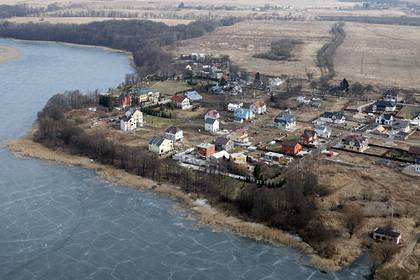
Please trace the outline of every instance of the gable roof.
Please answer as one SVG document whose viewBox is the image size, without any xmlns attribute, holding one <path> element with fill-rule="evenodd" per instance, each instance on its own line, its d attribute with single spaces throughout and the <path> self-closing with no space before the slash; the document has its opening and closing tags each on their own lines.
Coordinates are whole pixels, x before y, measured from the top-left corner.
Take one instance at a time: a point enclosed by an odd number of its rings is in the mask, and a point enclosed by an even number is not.
<svg viewBox="0 0 420 280">
<path fill-rule="evenodd" d="M 149 142 L 150 145 L 154 145 L 159 146 L 166 140 L 168 140 L 162 136 L 153 136 Z"/>
<path fill-rule="evenodd" d="M 398 90 L 395 88 L 389 88 L 391 89 L 387 89 L 384 93 L 383 96 L 386 97 L 386 96 L 390 96 L 394 97 L 394 98 L 398 96 Z"/>
<path fill-rule="evenodd" d="M 293 148 L 297 146 L 297 145 L 301 145 L 295 140 L 287 140 L 283 142 L 282 145 L 283 146 L 289 147 L 293 147 Z"/>
<path fill-rule="evenodd" d="M 398 238 L 401 234 L 398 232 L 390 229 L 379 227 L 380 228 L 376 228 L 374 232 L 375 233 L 387 236 L 394 238 Z"/>
<path fill-rule="evenodd" d="M 227 138 L 223 136 L 219 136 L 221 137 L 217 137 L 215 141 L 215 145 L 220 146 L 222 146 L 227 144 L 232 140 L 230 140 Z"/>
<path fill-rule="evenodd" d="M 325 112 L 320 116 L 324 118 L 335 119 L 343 119 L 344 117 L 344 116 L 343 112 L 342 112 L 336 111 L 338 112 Z"/>
<path fill-rule="evenodd" d="M 375 103 L 376 106 L 379 107 L 383 108 L 388 107 L 394 107 L 396 106 L 394 101 L 381 100 L 377 100 Z"/>
<path fill-rule="evenodd" d="M 296 119 L 294 115 L 290 114 L 286 113 L 288 114 L 280 114 L 276 116 L 274 121 L 280 123 L 292 123 L 296 121 Z"/>
<path fill-rule="evenodd" d="M 313 137 L 317 134 L 315 130 L 307 129 L 305 129 L 302 135 L 303 137 L 308 138 Z"/>
<path fill-rule="evenodd" d="M 347 135 L 343 140 L 344 143 L 349 144 L 351 142 L 355 143 L 356 146 L 361 146 L 363 142 L 364 142 L 368 139 L 367 138 L 361 135 Z"/>
<path fill-rule="evenodd" d="M 391 114 L 383 114 L 379 117 L 382 119 L 387 120 L 392 120 L 393 119 L 393 115 Z"/>
<path fill-rule="evenodd" d="M 180 131 L 182 130 L 174 126 L 171 126 L 169 127 L 165 130 L 165 133 L 175 134 Z"/>
<path fill-rule="evenodd" d="M 220 115 L 218 111 L 214 109 L 210 110 L 206 113 L 206 118 L 210 118 L 217 119 Z"/>
<path fill-rule="evenodd" d="M 182 95 L 174 95 L 176 96 L 172 96 L 171 99 L 173 101 L 177 103 L 182 103 L 185 99 L 189 99 L 188 98 Z"/>
<path fill-rule="evenodd" d="M 206 118 L 205 120 L 205 124 L 213 124 L 218 121 L 216 120 L 218 119 L 210 118 Z"/>
<path fill-rule="evenodd" d="M 159 90 L 158 90 L 154 88 L 137 88 L 131 91 L 133 92 L 133 93 L 137 95 L 146 95 L 150 93 L 159 93 Z"/>
</svg>

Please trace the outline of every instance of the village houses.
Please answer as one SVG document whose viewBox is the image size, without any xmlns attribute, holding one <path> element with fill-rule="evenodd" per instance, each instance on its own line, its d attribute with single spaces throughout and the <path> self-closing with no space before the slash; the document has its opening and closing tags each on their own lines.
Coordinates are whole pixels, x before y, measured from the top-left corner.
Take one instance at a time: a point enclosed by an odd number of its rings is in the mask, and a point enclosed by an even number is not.
<svg viewBox="0 0 420 280">
<path fill-rule="evenodd" d="M 172 97 L 171 100 L 176 106 L 178 108 L 184 110 L 190 109 L 191 107 L 190 100 L 186 97 L 182 95 L 176 95 Z"/>
<path fill-rule="evenodd" d="M 214 154 L 215 154 L 216 150 L 215 149 L 215 145 L 213 144 L 208 143 L 204 143 L 196 146 L 197 150 L 197 152 L 200 156 L 205 158 L 209 157 Z"/>
<path fill-rule="evenodd" d="M 183 132 L 184 131 L 174 126 L 169 126 L 165 131 L 165 137 L 168 139 L 173 141 L 174 142 L 183 141 L 183 136 L 184 138 Z"/>
<path fill-rule="evenodd" d="M 254 113 L 249 109 L 243 108 L 239 108 L 234 111 L 234 120 L 241 123 L 248 120 L 252 119 L 254 117 Z"/>
<path fill-rule="evenodd" d="M 392 125 L 392 123 L 394 119 L 393 115 L 388 113 L 384 113 L 382 114 L 377 116 L 375 120 L 375 123 L 385 125 Z"/>
<path fill-rule="evenodd" d="M 143 118 L 143 113 L 137 109 L 134 109 L 134 108 L 127 111 L 120 121 L 120 129 L 123 131 L 131 131 L 143 126 L 144 121 Z"/>
<path fill-rule="evenodd" d="M 157 104 L 159 100 L 160 96 L 160 91 L 154 88 L 136 88 L 129 91 L 130 95 L 137 99 L 138 106 L 146 103 L 153 104 Z"/>
<path fill-rule="evenodd" d="M 367 148 L 368 150 L 368 140 L 366 137 L 359 135 L 349 135 L 342 139 L 343 148 L 347 150 L 355 151 L 360 152 L 364 152 Z"/>
<path fill-rule="evenodd" d="M 295 117 L 290 110 L 288 110 L 284 113 L 280 114 L 276 116 L 274 120 L 278 128 L 290 129 L 294 128 L 296 125 L 296 119 Z"/>
<path fill-rule="evenodd" d="M 163 136 L 153 136 L 151 140 L 149 142 L 149 150 L 161 156 L 168 154 L 172 152 L 174 147 L 173 143 L 175 143 L 173 141 L 168 139 Z"/>
<path fill-rule="evenodd" d="M 394 101 L 390 101 L 384 100 L 380 99 L 382 100 L 377 100 L 372 106 L 372 112 L 394 112 L 396 109 L 396 104 Z"/>
<path fill-rule="evenodd" d="M 252 114 L 258 115 L 263 114 L 267 112 L 267 107 L 265 103 L 262 101 L 260 100 L 255 102 L 250 105 L 250 110 L 254 113 Z"/>
<path fill-rule="evenodd" d="M 246 129 L 247 128 L 238 128 L 234 130 L 228 135 L 228 138 L 238 145 L 244 145 L 249 143 L 248 133 Z"/>
<path fill-rule="evenodd" d="M 220 120 L 211 118 L 207 118 L 204 120 L 205 126 L 205 131 L 207 131 L 213 133 L 219 131 L 220 127 L 219 126 L 219 121 Z"/>
<path fill-rule="evenodd" d="M 224 136 L 220 136 L 216 138 L 215 142 L 216 150 L 220 151 L 222 150 L 229 151 L 233 149 L 234 147 L 234 145 L 233 141 Z"/>
<path fill-rule="evenodd" d="M 376 227 L 372 235 L 372 236 L 374 240 L 383 241 L 389 241 L 394 243 L 398 245 L 400 243 L 401 239 L 401 234 L 398 232 L 391 229 L 379 227 L 377 229 Z"/>
<path fill-rule="evenodd" d="M 318 138 L 318 136 L 315 130 L 307 129 L 306 128 L 300 138 L 300 143 L 304 144 L 305 145 L 313 144 Z"/>
<path fill-rule="evenodd" d="M 315 126 L 314 129 L 317 135 L 321 138 L 328 139 L 330 138 L 332 133 L 332 129 L 329 127 L 325 125 L 321 125 L 319 126 Z"/>
<path fill-rule="evenodd" d="M 345 123 L 346 120 L 344 114 L 341 112 L 325 112 L 320 116 L 319 121 L 322 123 L 330 123 L 341 124 Z"/>
<path fill-rule="evenodd" d="M 282 143 L 282 152 L 285 154 L 294 156 L 298 154 L 298 153 L 302 151 L 302 147 L 297 141 L 289 140 L 291 141 L 286 141 Z"/>
<path fill-rule="evenodd" d="M 394 88 L 390 89 L 389 89 L 384 92 L 383 97 L 382 99 L 386 101 L 391 101 L 395 103 L 399 102 L 398 101 L 398 90 Z"/>
</svg>

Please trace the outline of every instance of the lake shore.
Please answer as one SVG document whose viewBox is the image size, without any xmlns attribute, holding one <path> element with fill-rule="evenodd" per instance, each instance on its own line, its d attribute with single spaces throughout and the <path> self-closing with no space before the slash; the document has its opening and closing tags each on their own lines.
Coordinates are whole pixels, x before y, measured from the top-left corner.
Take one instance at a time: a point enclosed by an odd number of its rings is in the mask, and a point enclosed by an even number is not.
<svg viewBox="0 0 420 280">
<path fill-rule="evenodd" d="M 281 230 L 268 227 L 261 224 L 246 221 L 236 217 L 231 216 L 226 212 L 211 206 L 182 191 L 179 186 L 157 182 L 152 180 L 134 175 L 110 166 L 103 165 L 87 158 L 49 149 L 42 145 L 33 141 L 32 135 L 36 130 L 35 126 L 27 135 L 19 139 L 9 140 L 7 144 L 8 148 L 18 157 L 30 157 L 48 161 L 87 168 L 95 171 L 97 175 L 110 182 L 136 189 L 145 189 L 155 191 L 175 198 L 194 211 L 194 218 L 200 223 L 209 225 L 216 229 L 227 229 L 242 236 L 268 242 L 277 245 L 285 245 L 298 250 L 309 257 L 312 265 L 318 268 L 333 271 L 339 270 L 344 265 L 348 265 L 336 261 L 319 257 L 309 245 L 291 234 Z"/>
<path fill-rule="evenodd" d="M 20 57 L 21 55 L 21 54 L 18 49 L 8 46 L 0 45 L 0 63 L 10 60 L 16 59 Z"/>
</svg>

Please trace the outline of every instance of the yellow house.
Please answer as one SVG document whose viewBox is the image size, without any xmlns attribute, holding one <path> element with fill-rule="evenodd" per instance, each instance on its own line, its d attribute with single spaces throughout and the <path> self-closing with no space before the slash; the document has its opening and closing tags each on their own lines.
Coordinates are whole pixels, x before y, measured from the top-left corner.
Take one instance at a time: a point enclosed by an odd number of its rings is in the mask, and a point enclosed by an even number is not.
<svg viewBox="0 0 420 280">
<path fill-rule="evenodd" d="M 172 152 L 174 147 L 173 145 L 173 141 L 172 141 L 168 139 L 163 136 L 154 136 L 149 142 L 149 151 L 156 153 L 160 156 L 168 154 Z"/>
</svg>

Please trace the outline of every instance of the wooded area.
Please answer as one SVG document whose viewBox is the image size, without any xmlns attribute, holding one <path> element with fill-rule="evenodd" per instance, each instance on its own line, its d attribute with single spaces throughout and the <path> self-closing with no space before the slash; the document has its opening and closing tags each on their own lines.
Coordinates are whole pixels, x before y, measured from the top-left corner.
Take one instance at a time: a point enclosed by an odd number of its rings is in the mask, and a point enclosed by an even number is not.
<svg viewBox="0 0 420 280">
<path fill-rule="evenodd" d="M 294 49 L 297 44 L 301 44 L 302 42 L 298 40 L 292 39 L 279 39 L 281 40 L 276 40 L 271 43 L 271 48 L 269 52 L 262 53 L 254 55 L 254 57 L 259 58 L 271 60 L 287 60 L 291 58 L 293 49 Z"/>
<path fill-rule="evenodd" d="M 4 22 L 0 24 L 0 37 L 8 37 L 17 39 L 51 41 L 55 41 L 88 45 L 103 46 L 131 52 L 140 75 L 144 76 L 159 71 L 163 71 L 169 74 L 169 67 L 171 60 L 170 54 L 162 50 L 163 46 L 171 45 L 177 41 L 201 36 L 208 32 L 212 31 L 217 27 L 231 25 L 240 20 L 236 18 L 226 18 L 221 20 L 211 21 L 198 21 L 185 25 L 168 26 L 162 23 L 143 20 L 116 20 L 90 23 L 81 25 L 71 24 L 50 24 L 40 23 L 16 24 L 8 22 Z"/>
</svg>

